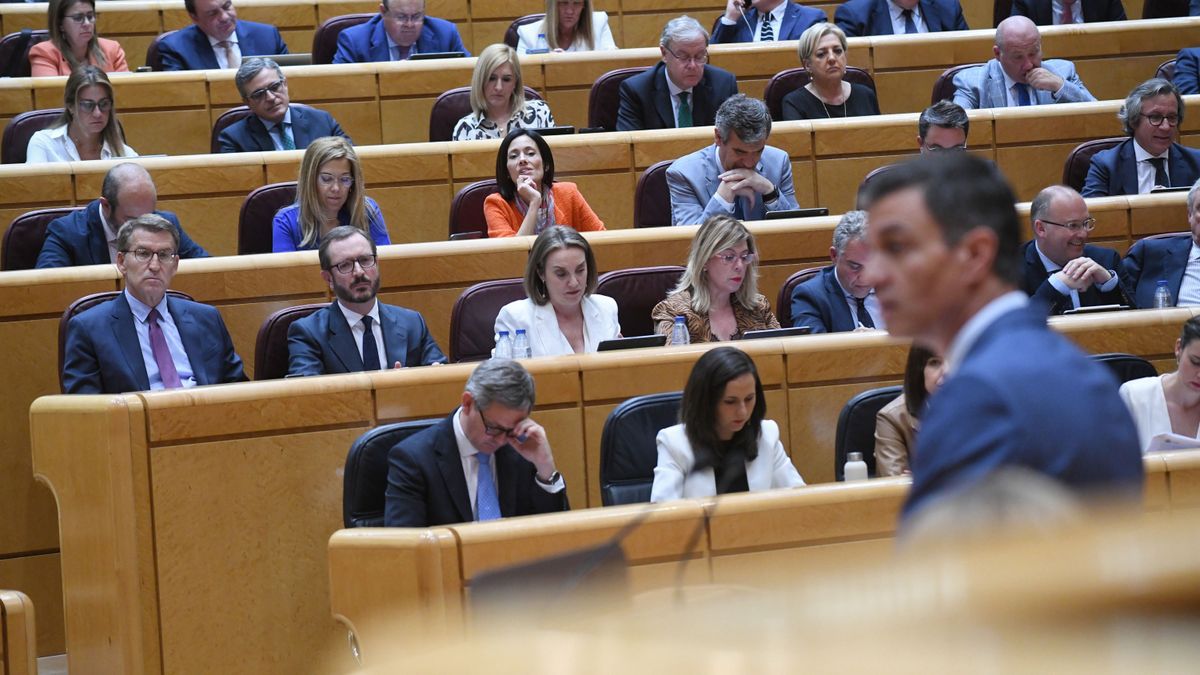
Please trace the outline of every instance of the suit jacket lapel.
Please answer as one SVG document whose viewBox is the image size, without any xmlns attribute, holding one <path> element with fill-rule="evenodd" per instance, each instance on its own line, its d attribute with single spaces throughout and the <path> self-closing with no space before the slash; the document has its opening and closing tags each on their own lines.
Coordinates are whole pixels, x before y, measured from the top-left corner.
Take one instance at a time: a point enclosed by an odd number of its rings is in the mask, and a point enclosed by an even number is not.
<svg viewBox="0 0 1200 675">
<path fill-rule="evenodd" d="M 206 34 L 197 27 L 194 27 L 193 38 L 193 44 L 195 52 L 200 56 L 205 69 L 220 69 L 213 46 L 210 43 Z M 243 47 L 240 32 L 239 34 L 239 47 Z M 230 67 L 235 68 L 238 66 L 231 63 Z"/>
<path fill-rule="evenodd" d="M 1173 143 L 1170 149 L 1168 160 L 1169 173 L 1168 178 L 1172 186 L 1186 185 L 1180 178 L 1188 173 L 1188 166 L 1185 160 L 1182 147 L 1177 143 Z"/>
<path fill-rule="evenodd" d="M 501 511 L 503 517 L 511 517 L 517 515 L 517 482 L 520 478 L 522 473 L 522 457 L 510 446 L 506 445 L 497 450 L 495 454 L 497 473 L 497 488 Z"/>
<path fill-rule="evenodd" d="M 928 0 L 920 0 L 919 5 L 921 16 L 926 25 L 927 29 L 930 33 L 938 32 L 945 30 L 942 19 L 938 11 L 938 7 Z"/>
<path fill-rule="evenodd" d="M 258 147 L 258 151 L 273 151 L 275 147 L 269 132 L 261 120 L 256 115 L 252 114 L 246 118 L 246 128 L 249 134 Z"/>
<path fill-rule="evenodd" d="M 436 452 L 438 465 L 446 486 L 447 491 L 458 512 L 461 522 L 470 522 L 474 520 L 473 508 L 470 502 L 469 493 L 463 470 L 462 460 L 458 450 L 457 443 L 453 428 L 453 415 L 457 415 L 459 411 L 457 410 L 442 422 L 445 428 L 442 433 L 438 434 Z"/>
<path fill-rule="evenodd" d="M 297 149 L 307 148 L 307 146 L 311 140 L 310 124 L 311 120 L 306 111 L 298 105 L 290 105 L 291 119 L 293 142 Z"/>
<path fill-rule="evenodd" d="M 843 292 L 836 278 L 836 272 L 832 267 L 825 276 L 824 282 L 831 304 L 831 332 L 839 332 L 839 325 L 848 327 L 840 330 L 853 330 L 856 326 Z"/>
<path fill-rule="evenodd" d="M 781 40 L 785 39 L 783 36 L 789 35 L 793 25 L 797 22 L 799 7 L 794 6 L 792 2 L 788 2 L 784 13 L 776 39 Z M 753 21 L 751 25 L 757 25 Z"/>
<path fill-rule="evenodd" d="M 1115 171 L 1115 175 L 1120 177 L 1122 193 L 1135 195 L 1139 193 L 1136 157 L 1132 138 L 1123 142 L 1119 147 Z"/>
<path fill-rule="evenodd" d="M 374 28 L 369 35 L 369 44 L 368 51 L 372 61 L 391 61 L 391 56 L 390 49 L 385 38 L 385 29 L 382 20 L 377 20 Z"/>
<path fill-rule="evenodd" d="M 1167 280 L 1172 293 L 1172 297 L 1178 304 L 1182 280 L 1185 272 L 1192 246 L 1192 239 L 1188 237 L 1179 240 L 1163 252 L 1162 270 L 1170 270 Z"/>
<path fill-rule="evenodd" d="M 111 324 L 115 338 L 125 359 L 128 372 L 132 375 L 138 390 L 150 390 L 148 376 L 141 351 L 141 346 L 134 323 L 136 320 L 125 296 L 123 292 L 112 302 L 111 315 L 113 320 Z"/>
<path fill-rule="evenodd" d="M 1001 68 L 998 62 L 993 59 L 986 65 L 982 95 L 987 96 L 987 104 L 980 107 L 1006 107 L 1008 103 L 1008 93 L 1005 87 L 1005 82 Z"/>
<path fill-rule="evenodd" d="M 328 338 L 332 351 L 347 372 L 361 372 L 364 368 L 363 362 L 349 325 L 337 302 L 335 300 L 325 311 L 329 312 L 328 324 Z"/>
<path fill-rule="evenodd" d="M 90 264 L 106 264 L 112 261 L 109 251 L 104 226 L 100 216 L 101 205 L 98 199 L 89 204 L 87 211 L 87 241 L 88 253 L 91 257 Z"/>
<path fill-rule="evenodd" d="M 407 341 L 405 328 L 397 320 L 392 307 L 384 305 L 376 301 L 379 308 L 380 324 L 384 345 L 384 351 L 387 356 L 387 362 L 381 365 L 386 369 L 392 368 L 396 362 L 400 362 L 403 366 L 408 366 Z"/>
<path fill-rule="evenodd" d="M 197 385 L 215 384 L 215 373 L 208 372 L 207 365 L 203 360 L 203 344 L 201 338 L 203 332 L 197 324 L 195 317 L 183 307 L 182 303 L 168 295 L 168 308 L 177 328 L 195 378 Z"/>
<path fill-rule="evenodd" d="M 890 35 L 894 34 L 894 30 L 889 9 L 887 5 L 887 0 L 877 0 L 871 6 L 870 15 L 867 22 L 868 30 L 868 35 Z"/>
<path fill-rule="evenodd" d="M 1037 25 L 1052 25 L 1053 21 L 1052 16 L 1052 0 L 1043 0 L 1035 4 L 1036 16 L 1034 20 Z"/>
<path fill-rule="evenodd" d="M 676 128 L 676 122 L 667 79 L 665 65 L 661 63 L 655 67 L 657 72 L 653 80 L 653 90 L 654 106 L 666 128 Z M 695 107 L 693 102 L 693 120 L 695 117 Z"/>
<path fill-rule="evenodd" d="M 706 147 L 703 154 L 704 164 L 705 194 L 711 195 L 716 193 L 717 188 L 719 187 L 718 170 L 715 143 Z"/>
<path fill-rule="evenodd" d="M 713 110 L 715 94 L 713 92 L 713 82 L 705 65 L 705 73 L 698 85 L 693 88 L 693 93 L 691 97 L 692 102 L 693 120 L 712 119 L 715 117 L 715 110 Z"/>
</svg>

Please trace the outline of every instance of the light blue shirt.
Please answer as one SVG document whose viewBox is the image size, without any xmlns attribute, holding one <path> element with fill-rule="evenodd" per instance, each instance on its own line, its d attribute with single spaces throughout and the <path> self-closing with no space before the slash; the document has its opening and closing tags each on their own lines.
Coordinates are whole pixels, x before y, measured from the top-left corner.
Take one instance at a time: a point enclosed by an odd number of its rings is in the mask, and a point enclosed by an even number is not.
<svg viewBox="0 0 1200 675">
<path fill-rule="evenodd" d="M 1062 268 L 1051 260 L 1040 250 L 1040 246 L 1035 242 L 1035 249 L 1049 275 L 1048 280 L 1052 287 L 1062 295 L 1071 297 L 1073 308 L 1079 308 L 1081 303 L 1078 292 L 1068 286 L 1053 274 Z M 1114 289 L 1120 280 L 1114 270 L 1110 270 L 1110 279 L 1103 284 L 1093 284 L 1102 292 L 1108 292 Z"/>
<path fill-rule="evenodd" d="M 285 150 L 282 135 L 282 129 L 281 124 L 291 126 L 290 104 L 280 124 L 272 122 L 259 117 L 259 119 L 266 128 L 276 151 Z M 295 145 L 295 138 L 293 133 L 293 145 Z"/>
<path fill-rule="evenodd" d="M 154 357 L 150 342 L 148 318 L 152 308 L 146 305 L 136 298 L 126 289 L 124 293 L 135 319 L 135 326 L 142 356 L 151 390 L 165 389 L 157 363 Z M 166 295 L 156 307 L 161 317 L 159 323 L 179 377 L 184 388 L 197 386 L 192 369 L 177 327 L 169 311 Z"/>
</svg>

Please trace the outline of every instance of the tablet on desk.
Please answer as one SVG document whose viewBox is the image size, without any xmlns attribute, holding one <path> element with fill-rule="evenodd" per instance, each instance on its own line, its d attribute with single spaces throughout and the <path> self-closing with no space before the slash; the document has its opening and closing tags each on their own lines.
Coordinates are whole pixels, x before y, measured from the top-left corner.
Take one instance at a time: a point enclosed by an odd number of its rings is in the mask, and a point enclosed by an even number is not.
<svg viewBox="0 0 1200 675">
<path fill-rule="evenodd" d="M 559 126 L 530 129 L 543 136 L 564 135 L 570 135 L 575 133 L 575 126 Z"/>
<path fill-rule="evenodd" d="M 448 51 L 446 52 L 438 52 L 420 53 L 412 54 L 408 59 L 414 61 L 439 59 L 460 58 L 465 57 L 465 53 L 461 51 Z"/>
<path fill-rule="evenodd" d="M 796 336 L 809 334 L 812 330 L 807 326 L 797 326 L 795 327 L 768 329 L 764 329 L 748 331 L 742 335 L 742 339 L 745 340 L 769 338 L 776 338 Z"/>
<path fill-rule="evenodd" d="M 243 65 L 247 60 L 254 58 L 267 58 L 272 60 L 281 67 L 286 66 L 291 66 L 312 65 L 312 57 L 311 53 L 291 53 L 287 54 L 282 54 L 266 56 L 243 56 L 242 61 Z"/>
<path fill-rule="evenodd" d="M 828 208 L 824 207 L 811 207 L 790 210 L 774 211 L 766 211 L 764 218 L 766 220 L 828 216 L 829 212 Z"/>
<path fill-rule="evenodd" d="M 599 351 L 608 351 L 629 349 L 651 347 L 660 347 L 665 345 L 667 336 L 662 334 L 656 334 L 643 336 L 625 337 L 601 341 L 596 349 Z"/>
<path fill-rule="evenodd" d="M 1115 311 L 1126 310 L 1130 309 L 1128 305 L 1114 304 L 1109 304 L 1105 305 L 1101 305 L 1081 307 L 1064 311 L 1063 316 L 1095 313 Z"/>
</svg>

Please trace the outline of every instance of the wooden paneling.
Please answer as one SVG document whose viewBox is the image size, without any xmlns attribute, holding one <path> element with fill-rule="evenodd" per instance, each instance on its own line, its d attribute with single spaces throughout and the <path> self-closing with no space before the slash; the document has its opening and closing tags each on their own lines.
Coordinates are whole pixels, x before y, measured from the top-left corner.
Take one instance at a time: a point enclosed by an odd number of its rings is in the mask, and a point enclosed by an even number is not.
<svg viewBox="0 0 1200 675">
<path fill-rule="evenodd" d="M 0 559 L 0 587 L 20 590 L 30 598 L 37 609 L 37 656 L 60 654 L 65 651 L 65 636 L 63 630 L 63 601 L 61 577 L 60 556 L 57 552 Z"/>
</svg>

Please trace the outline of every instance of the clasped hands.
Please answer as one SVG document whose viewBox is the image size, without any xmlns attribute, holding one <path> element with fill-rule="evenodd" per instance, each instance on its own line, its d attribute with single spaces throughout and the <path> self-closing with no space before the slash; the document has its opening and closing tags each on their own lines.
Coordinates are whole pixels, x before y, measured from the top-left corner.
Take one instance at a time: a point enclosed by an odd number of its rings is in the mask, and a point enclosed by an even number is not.
<svg viewBox="0 0 1200 675">
<path fill-rule="evenodd" d="M 753 169 L 735 168 L 724 172 L 718 176 L 720 183 L 717 189 L 717 195 L 729 203 L 734 203 L 735 197 L 745 197 L 752 205 L 756 195 L 770 194 L 775 188 L 774 184 Z"/>
<path fill-rule="evenodd" d="M 1100 264 L 1088 257 L 1080 257 L 1070 261 L 1054 275 L 1072 290 L 1083 291 L 1092 284 L 1102 285 L 1111 279 L 1111 273 Z"/>
</svg>

